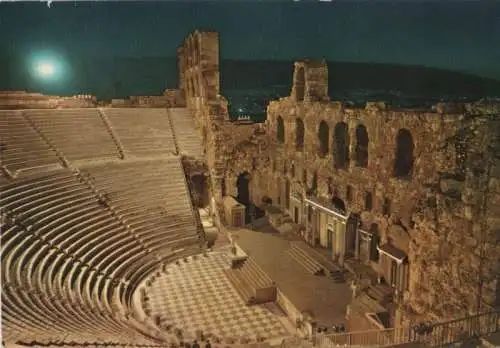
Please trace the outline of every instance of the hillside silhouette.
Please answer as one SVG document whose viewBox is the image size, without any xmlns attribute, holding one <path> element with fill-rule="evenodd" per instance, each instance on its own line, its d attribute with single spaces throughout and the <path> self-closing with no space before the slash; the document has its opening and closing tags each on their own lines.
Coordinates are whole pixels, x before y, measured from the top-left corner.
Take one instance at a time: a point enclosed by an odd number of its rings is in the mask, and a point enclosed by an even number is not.
<svg viewBox="0 0 500 348">
<path fill-rule="evenodd" d="M 20 57 L 0 58 L 0 89 L 25 89 L 50 94 L 69 95 L 77 93 L 92 93 L 101 99 L 120 98 L 132 95 L 158 95 L 166 88 L 176 88 L 178 79 L 177 61 L 176 57 L 142 57 L 138 58 L 124 57 L 91 58 L 70 57 L 66 63 L 70 68 L 64 80 L 57 83 L 49 83 L 31 76 L 25 60 Z M 333 96 L 336 92 L 352 90 L 394 91 L 405 94 L 417 95 L 421 98 L 430 98 L 447 95 L 475 97 L 500 96 L 500 81 L 458 72 L 418 66 L 366 63 L 328 62 L 329 74 L 329 93 Z M 293 61 L 248 61 L 223 59 L 220 63 L 222 93 L 237 90 L 261 90 L 264 94 L 268 88 L 279 86 L 279 95 L 288 94 L 292 83 Z"/>
</svg>

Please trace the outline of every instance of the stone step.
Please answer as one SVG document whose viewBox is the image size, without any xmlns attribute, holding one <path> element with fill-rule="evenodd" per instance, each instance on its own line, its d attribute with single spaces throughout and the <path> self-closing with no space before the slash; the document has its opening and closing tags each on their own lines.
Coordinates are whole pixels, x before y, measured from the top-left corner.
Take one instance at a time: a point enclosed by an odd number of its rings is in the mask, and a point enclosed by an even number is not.
<svg viewBox="0 0 500 348">
<path fill-rule="evenodd" d="M 309 258 L 303 256 L 305 255 L 296 248 L 292 248 L 288 250 L 287 249 L 286 253 L 306 269 L 308 273 L 315 275 L 319 275 L 323 274 L 324 276 L 324 269 L 316 263 L 311 261 Z"/>
<path fill-rule="evenodd" d="M 302 255 L 302 257 L 310 263 L 316 268 L 321 269 L 323 273 L 327 273 L 329 271 L 322 264 L 315 259 L 313 255 L 311 255 L 310 250 L 306 250 L 306 245 L 303 245 L 301 241 L 300 243 L 291 243 L 293 249 L 297 250 L 298 253 Z"/>
<path fill-rule="evenodd" d="M 243 300 L 246 305 L 251 305 L 253 301 L 254 297 L 250 288 L 243 280 L 238 277 L 236 272 L 235 272 L 231 269 L 227 270 L 224 270 L 224 273 L 237 292 L 241 299 Z"/>
</svg>

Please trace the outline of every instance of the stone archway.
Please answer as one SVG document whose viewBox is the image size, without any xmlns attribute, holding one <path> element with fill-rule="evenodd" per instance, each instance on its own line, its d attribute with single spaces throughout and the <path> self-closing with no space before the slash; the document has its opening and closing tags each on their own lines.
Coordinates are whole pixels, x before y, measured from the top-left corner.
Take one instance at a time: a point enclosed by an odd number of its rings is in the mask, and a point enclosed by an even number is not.
<svg viewBox="0 0 500 348">
<path fill-rule="evenodd" d="M 334 130 L 334 134 L 332 147 L 333 153 L 334 167 L 338 169 L 346 169 L 349 164 L 349 136 L 348 125 L 344 122 L 340 122 L 336 124 Z"/>
<path fill-rule="evenodd" d="M 298 150 L 302 150 L 304 146 L 304 139 L 305 131 L 304 122 L 299 118 L 297 118 L 296 121 L 296 132 L 295 136 L 296 144 L 296 149 Z"/>
<path fill-rule="evenodd" d="M 327 155 L 329 151 L 329 127 L 327 123 L 323 120 L 322 120 L 319 125 L 318 132 L 318 136 L 319 146 L 318 148 L 320 157 L 323 157 Z"/>
<path fill-rule="evenodd" d="M 369 140 L 368 133 L 365 126 L 360 124 L 356 127 L 355 134 L 356 138 L 355 153 L 355 162 L 356 166 L 366 168 L 368 165 L 368 146 Z"/>
<path fill-rule="evenodd" d="M 239 175 L 236 181 L 236 190 L 237 194 L 235 198 L 240 203 L 246 206 L 245 220 L 249 224 L 253 219 L 257 219 L 265 215 L 265 212 L 254 203 L 252 199 L 251 188 L 251 182 L 252 182 L 250 173 L 247 170 Z"/>
<path fill-rule="evenodd" d="M 394 176 L 400 178 L 410 176 L 413 168 L 414 158 L 414 145 L 412 136 L 410 131 L 406 129 L 399 129 L 396 139 L 396 149 L 394 169 Z"/>
<path fill-rule="evenodd" d="M 248 172 L 244 172 L 238 176 L 236 183 L 237 194 L 236 198 L 240 203 L 245 205 L 248 206 L 250 202 L 250 175 Z"/>
</svg>

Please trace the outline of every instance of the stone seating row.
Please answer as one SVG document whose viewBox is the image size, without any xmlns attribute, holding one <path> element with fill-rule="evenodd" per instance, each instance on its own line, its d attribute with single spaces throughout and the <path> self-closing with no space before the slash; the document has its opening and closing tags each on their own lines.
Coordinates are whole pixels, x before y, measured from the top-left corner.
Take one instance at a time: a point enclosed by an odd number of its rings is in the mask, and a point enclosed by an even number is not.
<svg viewBox="0 0 500 348">
<path fill-rule="evenodd" d="M 175 139 L 180 153 L 182 155 L 191 156 L 198 158 L 203 156 L 202 145 L 202 140 L 199 132 L 196 127 L 193 115 L 192 116 L 187 109 L 173 108 L 169 110 L 169 115 L 173 130 Z"/>
<path fill-rule="evenodd" d="M 1 159 L 1 165 L 5 167 L 14 174 L 21 169 L 35 167 L 40 167 L 46 165 L 59 165 L 59 160 L 56 153 L 50 147 L 31 126 L 27 120 L 23 116 L 22 111 L 10 111 L 0 110 L 0 132 L 1 146 L 0 150 L 2 154 Z"/>
<path fill-rule="evenodd" d="M 164 242 L 170 244 L 180 237 L 191 237 L 198 238 L 198 231 L 193 218 L 193 211 L 182 168 L 178 158 L 167 160 L 141 162 L 131 165 L 127 163 L 93 167 L 83 169 L 84 173 L 100 192 L 104 192 L 107 202 L 113 207 L 113 211 L 136 233 L 138 238 L 158 245 Z M 117 173 L 120 173 L 122 180 L 115 180 Z"/>
<path fill-rule="evenodd" d="M 154 154 L 175 153 L 175 144 L 166 109 L 150 109 L 134 108 L 130 109 L 106 108 L 101 109 L 101 111 L 108 119 L 119 138 L 123 146 L 126 153 L 137 156 L 144 156 Z"/>
<path fill-rule="evenodd" d="M 31 330 L 31 325 L 49 334 L 54 339 L 54 332 L 65 331 L 71 338 L 88 341 L 109 339 L 109 335 L 127 331 L 120 320 L 110 326 L 110 311 L 116 303 L 115 298 L 125 302 L 131 291 L 123 282 L 136 282 L 135 278 L 143 275 L 134 272 L 159 263 L 155 256 L 149 258 L 147 264 L 141 256 L 147 255 L 148 251 L 121 225 L 113 222 L 113 218 L 81 184 L 68 173 L 55 173 L 50 177 L 41 178 L 43 189 L 36 185 L 36 180 L 6 185 L 1 190 L 8 193 L 0 199 L 2 210 L 8 212 L 7 223 L 2 226 L 2 284 L 6 284 L 12 288 L 3 292 L 4 306 L 11 315 L 4 322 L 4 329 L 31 332 L 22 339 L 40 338 L 38 330 Z M 58 300 L 68 304 L 57 307 Z M 92 311 L 106 314 L 95 316 Z M 100 330 L 104 332 L 102 337 L 97 334 Z M 30 306 L 36 306 L 39 310 L 32 310 Z M 37 293 L 34 298 L 26 295 Z"/>
<path fill-rule="evenodd" d="M 102 298 L 95 294 L 96 289 L 104 290 L 105 286 L 98 286 L 97 283 L 100 279 L 96 281 L 96 277 L 94 275 L 95 270 L 91 270 L 88 274 L 85 274 L 84 270 L 80 269 L 78 273 L 74 273 L 78 276 L 76 282 L 73 280 L 68 280 L 68 284 L 72 284 L 69 286 L 58 285 L 62 289 L 67 289 L 71 288 L 76 294 L 72 299 L 77 298 L 79 303 L 85 303 L 85 308 L 91 308 L 100 302 L 95 300 L 96 298 L 103 302 Z M 33 254 L 41 256 L 46 260 L 35 262 L 31 262 L 32 267 L 34 265 L 35 269 L 30 272 L 24 272 L 26 277 L 30 274 L 34 275 L 31 281 L 23 280 L 23 274 L 17 270 L 15 279 L 9 279 L 11 283 L 18 284 L 24 288 L 29 288 L 28 284 L 34 282 L 34 286 L 32 283 L 30 289 L 34 289 L 43 293 L 47 293 L 48 289 L 47 282 L 42 282 L 43 278 L 47 280 L 50 276 L 44 276 L 48 271 L 43 272 L 44 264 L 52 266 L 48 261 L 53 253 L 50 252 L 46 249 L 37 246 L 37 251 Z M 102 323 L 104 328 L 109 328 L 111 324 L 106 321 Z M 82 328 L 80 324 L 77 328 L 78 335 L 82 333 Z M 22 262 L 18 260 L 17 265 L 18 268 L 22 268 Z M 52 318 L 49 322 L 52 324 L 57 323 L 57 321 Z M 25 258 L 30 257 L 26 255 L 20 255 L 21 260 Z M 9 262 L 4 262 L 5 267 L 9 267 Z M 79 322 L 83 320 L 81 314 L 78 318 Z M 74 302 L 70 308 L 75 308 Z M 98 310 L 103 310 L 103 308 L 98 306 Z M 9 268 L 3 272 L 9 272 Z M 63 314 L 60 318 L 66 318 Z M 35 243 L 30 243 L 30 245 L 35 245 Z M 55 294 L 61 294 L 60 291 Z M 90 332 L 94 333 L 95 329 Z M 62 297 L 63 301 L 66 297 Z M 123 330 L 123 328 L 119 328 L 119 330 Z M 77 268 L 74 266 L 73 270 Z M 69 277 L 65 279 L 71 279 Z M 5 251 L 3 253 L 5 256 Z"/>
<path fill-rule="evenodd" d="M 46 110 L 24 110 L 23 114 L 33 127 L 36 129 L 53 144 L 69 160 L 93 159 L 98 158 L 119 158 L 119 153 L 108 128 L 101 118 L 97 109 L 86 108 L 88 109 L 68 109 Z"/>
</svg>

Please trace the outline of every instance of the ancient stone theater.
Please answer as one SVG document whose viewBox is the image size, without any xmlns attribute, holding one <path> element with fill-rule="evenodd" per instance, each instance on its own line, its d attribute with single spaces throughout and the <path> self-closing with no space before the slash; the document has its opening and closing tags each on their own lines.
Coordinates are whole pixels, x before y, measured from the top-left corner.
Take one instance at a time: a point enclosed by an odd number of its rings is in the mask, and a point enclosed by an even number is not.
<svg viewBox="0 0 500 348">
<path fill-rule="evenodd" d="M 103 102 L 90 95 L 56 97 L 19 91 L 0 92 L 2 327 L 4 346 L 112 346 L 171 347 L 243 347 L 430 346 L 440 346 L 491 335 L 500 330 L 500 245 L 500 138 L 499 106 L 488 102 L 436 104 L 432 109 L 399 109 L 380 101 L 357 107 L 329 99 L 327 62 L 307 60 L 295 62 L 290 96 L 269 102 L 265 123 L 230 118 L 227 101 L 220 91 L 219 38 L 216 32 L 194 31 L 178 49 L 179 88 L 156 96 L 136 96 Z"/>
</svg>

